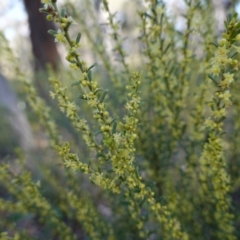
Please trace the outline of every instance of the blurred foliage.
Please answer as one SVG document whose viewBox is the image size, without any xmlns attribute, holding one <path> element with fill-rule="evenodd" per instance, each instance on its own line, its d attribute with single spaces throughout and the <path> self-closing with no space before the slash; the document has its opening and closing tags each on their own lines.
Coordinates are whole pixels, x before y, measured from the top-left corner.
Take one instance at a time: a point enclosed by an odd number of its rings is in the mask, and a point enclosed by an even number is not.
<svg viewBox="0 0 240 240">
<path fill-rule="evenodd" d="M 14 131 L 12 127 L 9 123 L 11 117 L 11 113 L 8 112 L 7 109 L 1 106 L 0 107 L 0 116 L 1 114 L 0 123 L 0 147 L 0 154 L 1 158 L 3 158 L 10 154 L 13 155 L 14 155 L 14 151 L 17 146 L 18 146 L 19 141 L 18 137 L 19 138 L 18 134 Z"/>
<path fill-rule="evenodd" d="M 163 1 L 135 1 L 124 7 L 131 8 L 135 11 L 121 19 L 121 15 L 112 14 L 107 0 L 102 1 L 100 10 L 90 1 L 66 1 L 60 6 L 54 1 L 43 0 L 44 6 L 40 9 L 49 21 L 54 20 L 59 30 L 50 29 L 49 32 L 55 41 L 65 45 L 65 60 L 58 73 L 48 68 L 49 81 L 46 85 L 54 102 L 51 106 L 39 96 L 31 76 L 8 46 L 6 39 L 1 35 L 1 51 L 15 78 L 19 80 L 15 85 L 27 104 L 26 108 L 33 127 L 37 143 L 36 149 L 25 154 L 18 150 L 16 160 L 4 160 L 0 165 L 0 214 L 3 220 L 0 224 L 1 239 L 179 239 L 238 239 L 240 235 L 239 229 L 240 219 L 239 204 L 240 172 L 239 129 L 240 131 L 239 66 L 240 24 L 236 14 L 229 16 L 225 23 L 225 31 L 219 40 L 212 1 L 185 0 L 185 7 L 182 17 L 183 28 L 177 28 L 176 23 L 179 19 L 167 10 Z M 138 18 L 131 21 L 131 15 L 135 14 Z M 70 122 L 72 131 L 65 127 Z M 65 117 L 58 114 L 59 108 Z M 9 143 L 5 141 L 7 148 Z"/>
</svg>

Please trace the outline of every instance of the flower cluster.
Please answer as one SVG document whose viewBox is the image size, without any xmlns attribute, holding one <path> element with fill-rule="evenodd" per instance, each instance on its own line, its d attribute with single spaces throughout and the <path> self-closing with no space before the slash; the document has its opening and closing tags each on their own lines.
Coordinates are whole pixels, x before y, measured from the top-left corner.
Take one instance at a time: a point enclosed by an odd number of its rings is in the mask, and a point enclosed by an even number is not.
<svg viewBox="0 0 240 240">
<path fill-rule="evenodd" d="M 234 232 L 234 228 L 232 225 L 233 216 L 230 212 L 230 203 L 229 199 L 230 185 L 230 178 L 226 169 L 226 163 L 223 154 L 223 142 L 222 138 L 223 128 L 223 121 L 225 118 L 227 113 L 227 109 L 231 104 L 231 94 L 229 89 L 234 80 L 234 74 L 232 73 L 236 68 L 239 63 L 234 57 L 235 55 L 231 57 L 229 56 L 235 41 L 235 35 L 238 28 L 237 17 L 235 14 L 232 19 L 228 22 L 226 27 L 227 32 L 223 34 L 223 38 L 220 43 L 215 55 L 211 61 L 212 68 L 211 68 L 209 77 L 218 88 L 209 104 L 212 110 L 211 117 L 207 119 L 205 125 L 209 130 L 209 135 L 207 143 L 205 143 L 202 155 L 200 159 L 201 169 L 200 179 L 202 184 L 202 193 L 205 198 L 210 195 L 213 197 L 209 202 L 216 210 L 212 220 L 208 211 L 204 211 L 205 218 L 208 218 L 208 222 L 215 222 L 218 228 L 216 236 L 220 238 L 231 239 L 236 239 Z"/>
<path fill-rule="evenodd" d="M 185 18 L 185 28 L 176 28 L 176 22 L 166 7 L 165 1 L 145 1 L 138 11 L 140 19 L 140 36 L 136 42 L 141 52 L 135 65 L 130 66 L 120 32 L 126 33 L 132 23 L 126 18 L 122 30 L 111 11 L 107 0 L 101 1 L 103 9 L 89 0 L 65 4 L 68 10 L 58 8 L 57 0 L 42 0 L 43 6 L 40 11 L 46 13 L 46 19 L 57 23 L 58 29 L 48 31 L 53 37 L 53 41 L 64 44 L 67 50 L 66 59 L 70 68 L 60 67 L 58 76 L 49 70 L 50 96 L 55 99 L 61 112 L 67 117 L 70 130 L 75 136 L 64 144 L 60 137 L 61 127 L 56 126 L 62 118 L 55 122 L 55 109 L 51 108 L 39 97 L 31 82 L 26 81 L 26 76 L 18 70 L 17 74 L 24 86 L 28 102 L 41 125 L 48 135 L 52 148 L 47 150 L 47 161 L 36 161 L 38 174 L 31 170 L 23 170 L 36 155 L 29 152 L 29 161 L 23 160 L 11 163 L 13 172 L 7 164 L 0 164 L 0 182 L 6 189 L 8 198 L 0 198 L 0 210 L 3 217 L 0 229 L 9 233 L 0 233 L 0 239 L 30 239 L 31 232 L 20 230 L 15 217 L 16 213 L 23 217 L 30 213 L 34 216 L 34 226 L 41 226 L 41 238 L 74 239 L 83 237 L 89 239 L 150 239 L 183 240 L 192 239 L 201 240 L 203 236 L 209 239 L 223 239 L 236 240 L 239 235 L 237 227 L 239 210 L 235 208 L 236 213 L 232 213 L 231 193 L 240 187 L 239 158 L 240 101 L 238 80 L 239 58 L 240 25 L 236 15 L 229 16 L 225 24 L 226 30 L 218 44 L 214 43 L 216 41 L 213 1 L 203 1 L 185 0 L 185 13 L 180 16 Z M 94 54 L 94 60 L 102 67 L 96 68 L 96 63 L 89 65 L 81 54 L 81 47 L 90 44 Z M 0 34 L 1 52 L 3 57 L 0 61 L 5 61 L 5 56 L 14 61 Z M 81 32 L 74 34 L 72 14 L 88 41 L 81 42 Z M 114 47 L 113 52 L 118 55 L 117 61 L 113 62 L 108 50 L 109 34 Z M 107 15 L 107 31 L 98 23 L 103 10 Z M 103 81 L 112 81 L 113 85 L 109 84 L 106 90 L 103 83 L 99 78 L 104 75 Z M 37 153 L 37 159 L 43 159 L 42 154 Z M 62 137 L 69 137 L 65 129 Z M 2 54 L 2 44 L 7 53 Z M 77 13 L 77 9 L 82 9 L 81 14 Z M 233 104 L 232 112 L 228 111 Z M 39 123 L 33 120 L 35 126 Z"/>
<path fill-rule="evenodd" d="M 52 207 L 47 201 L 41 194 L 39 190 L 39 185 L 32 182 L 30 174 L 26 172 L 24 172 L 17 176 L 14 176 L 11 172 L 8 165 L 4 164 L 0 164 L 0 179 L 5 185 L 8 189 L 16 198 L 16 204 L 20 207 L 21 205 L 25 207 L 19 211 L 24 213 L 26 208 L 30 212 L 34 213 L 39 216 L 39 221 L 48 225 L 54 224 L 56 227 L 54 231 L 59 235 L 59 239 L 64 239 L 75 240 L 76 238 L 69 227 L 62 221 L 58 217 L 56 213 L 52 208 Z"/>
</svg>

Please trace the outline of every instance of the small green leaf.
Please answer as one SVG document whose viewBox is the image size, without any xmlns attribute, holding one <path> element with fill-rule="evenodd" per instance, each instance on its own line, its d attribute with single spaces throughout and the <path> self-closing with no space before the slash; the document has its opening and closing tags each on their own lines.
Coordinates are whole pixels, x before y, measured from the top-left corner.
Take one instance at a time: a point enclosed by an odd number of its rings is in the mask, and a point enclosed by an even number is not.
<svg viewBox="0 0 240 240">
<path fill-rule="evenodd" d="M 49 13 L 49 11 L 44 8 L 40 8 L 39 11 L 40 12 Z"/>
<path fill-rule="evenodd" d="M 80 42 L 81 38 L 81 33 L 79 32 L 76 38 L 76 43 L 78 44 Z"/>
<path fill-rule="evenodd" d="M 226 116 L 221 117 L 218 121 L 218 123 L 223 122 L 226 118 Z"/>
<path fill-rule="evenodd" d="M 109 91 L 107 90 L 105 90 L 101 96 L 100 99 L 101 104 L 103 102 L 107 92 Z"/>
<path fill-rule="evenodd" d="M 240 22 L 236 24 L 238 25 L 235 26 L 236 29 L 240 28 Z"/>
<path fill-rule="evenodd" d="M 54 36 L 58 33 L 55 31 L 50 29 L 49 31 L 48 29 L 48 33 L 53 36 Z"/>
<path fill-rule="evenodd" d="M 235 52 L 230 58 L 234 58 L 238 53 L 239 52 Z"/>
<path fill-rule="evenodd" d="M 217 44 L 213 42 L 209 42 L 212 44 L 216 47 L 218 48 L 219 47 L 218 44 Z"/>
<path fill-rule="evenodd" d="M 93 135 L 94 136 L 98 135 L 99 134 L 103 132 L 100 130 L 98 130 L 94 132 Z"/>
<path fill-rule="evenodd" d="M 236 19 L 237 19 L 238 15 L 238 13 L 236 11 L 233 15 L 233 18 Z"/>
<path fill-rule="evenodd" d="M 228 25 L 227 21 L 224 21 L 225 28 L 227 29 L 227 25 Z"/>
<path fill-rule="evenodd" d="M 95 90 L 94 93 L 95 94 L 97 94 L 100 90 L 101 92 L 102 88 L 99 88 Z"/>
<path fill-rule="evenodd" d="M 90 69 L 87 73 L 88 80 L 91 81 L 92 79 L 92 73 Z"/>
<path fill-rule="evenodd" d="M 76 81 L 72 83 L 71 86 L 72 87 L 80 84 L 80 81 Z"/>
<path fill-rule="evenodd" d="M 168 50 L 171 45 L 171 43 L 169 43 L 163 52 L 164 55 Z"/>
<path fill-rule="evenodd" d="M 70 60 L 66 59 L 68 62 L 76 64 L 78 63 L 74 60 Z"/>
<path fill-rule="evenodd" d="M 114 123 L 117 119 L 118 118 L 114 118 L 110 123 L 110 125 Z"/>
<path fill-rule="evenodd" d="M 156 182 L 154 181 L 152 181 L 149 185 L 149 186 L 152 190 L 155 186 L 156 188 Z"/>
<path fill-rule="evenodd" d="M 215 109 L 214 105 L 210 105 L 211 110 L 214 111 Z"/>
<path fill-rule="evenodd" d="M 66 15 L 66 10 L 67 9 L 63 8 L 61 10 L 61 17 L 65 17 Z"/>
<path fill-rule="evenodd" d="M 91 164 L 91 163 L 90 159 L 88 163 L 88 168 L 90 168 Z"/>
<path fill-rule="evenodd" d="M 113 125 L 112 130 L 112 134 L 115 134 L 116 133 L 117 123 L 118 122 L 114 122 Z"/>
<path fill-rule="evenodd" d="M 87 71 L 91 70 L 93 67 L 97 66 L 97 63 L 92 64 L 90 67 L 89 67 Z"/>
<path fill-rule="evenodd" d="M 227 17 L 227 24 L 229 24 L 231 20 L 231 16 L 230 13 Z"/>
<path fill-rule="evenodd" d="M 214 79 L 212 75 L 208 74 L 208 77 L 217 85 L 218 85 L 217 81 Z"/>
<path fill-rule="evenodd" d="M 136 168 L 134 171 L 136 177 L 138 178 L 139 176 L 138 170 Z"/>
</svg>

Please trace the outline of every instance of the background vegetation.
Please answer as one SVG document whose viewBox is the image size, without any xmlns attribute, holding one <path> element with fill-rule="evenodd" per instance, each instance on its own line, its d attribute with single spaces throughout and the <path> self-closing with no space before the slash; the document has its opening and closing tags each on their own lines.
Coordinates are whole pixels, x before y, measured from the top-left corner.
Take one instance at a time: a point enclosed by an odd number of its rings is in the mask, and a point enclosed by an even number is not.
<svg viewBox="0 0 240 240">
<path fill-rule="evenodd" d="M 0 145 L 0 239 L 186 239 L 240 239 L 240 136 L 239 61 L 240 23 L 234 11 L 236 2 L 224 1 L 222 11 L 229 14 L 222 25 L 214 15 L 218 10 L 214 1 L 185 0 L 180 14 L 169 10 L 163 1 L 128 1 L 122 12 L 116 14 L 111 11 L 108 1 L 65 1 L 60 4 L 55 0 L 31 1 L 25 0 L 24 4 L 28 13 L 33 59 L 31 63 L 11 49 L 3 33 L 0 34 L 1 71 L 0 80 L 1 127 Z M 6 78 L 11 80 L 12 88 Z"/>
</svg>

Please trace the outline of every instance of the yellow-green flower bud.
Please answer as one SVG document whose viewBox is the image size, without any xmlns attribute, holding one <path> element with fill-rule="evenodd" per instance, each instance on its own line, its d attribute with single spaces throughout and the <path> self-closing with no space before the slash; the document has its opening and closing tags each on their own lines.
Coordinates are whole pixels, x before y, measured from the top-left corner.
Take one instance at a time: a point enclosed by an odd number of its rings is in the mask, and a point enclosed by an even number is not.
<svg viewBox="0 0 240 240">
<path fill-rule="evenodd" d="M 223 38 L 223 40 L 222 38 L 219 44 L 219 46 L 223 47 L 227 42 L 227 40 Z"/>
<path fill-rule="evenodd" d="M 46 18 L 48 21 L 52 21 L 53 20 L 53 16 L 50 14 L 49 15 L 48 14 Z"/>
</svg>

